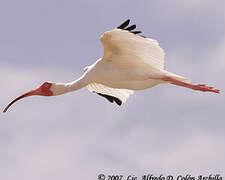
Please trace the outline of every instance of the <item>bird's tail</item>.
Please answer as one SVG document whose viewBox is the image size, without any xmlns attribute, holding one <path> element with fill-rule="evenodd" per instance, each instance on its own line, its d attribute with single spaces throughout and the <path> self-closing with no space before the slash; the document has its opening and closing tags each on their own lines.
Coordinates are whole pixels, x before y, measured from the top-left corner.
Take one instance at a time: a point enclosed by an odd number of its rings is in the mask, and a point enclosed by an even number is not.
<svg viewBox="0 0 225 180">
<path fill-rule="evenodd" d="M 163 70 L 163 74 L 167 76 L 176 80 L 181 81 L 186 83 L 190 82 L 190 80 L 186 78 L 179 75 L 177 75 L 173 73 L 169 72 L 165 70 Z"/>
</svg>

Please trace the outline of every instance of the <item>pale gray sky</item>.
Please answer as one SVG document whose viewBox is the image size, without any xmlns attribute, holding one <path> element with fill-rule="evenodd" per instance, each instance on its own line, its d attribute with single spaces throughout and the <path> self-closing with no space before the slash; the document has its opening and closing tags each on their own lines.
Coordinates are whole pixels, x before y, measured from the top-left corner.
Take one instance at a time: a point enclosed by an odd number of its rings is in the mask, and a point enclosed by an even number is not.
<svg viewBox="0 0 225 180">
<path fill-rule="evenodd" d="M 146 36 L 157 39 L 166 53 L 165 63 L 167 70 L 188 77 L 195 83 L 206 83 L 221 89 L 221 94 L 202 93 L 171 85 L 160 85 L 151 89 L 135 92 L 127 102 L 120 107 L 109 103 L 103 98 L 89 92 L 85 88 L 76 92 L 56 97 L 31 97 L 17 103 L 5 114 L 0 114 L 0 179 L 9 180 L 26 180 L 97 179 L 98 173 L 133 175 L 141 176 L 145 173 L 152 173 L 156 175 L 179 174 L 206 175 L 220 173 L 225 179 L 225 144 L 224 98 L 225 40 L 225 1 L 196 0 L 182 1 L 175 0 L 167 1 L 161 0 L 155 1 L 149 0 L 135 1 L 75 0 L 54 1 L 50 0 L 9 0 L 0 2 L 0 80 L 1 84 L 0 103 L 1 110 L 13 98 L 27 91 L 37 87 L 45 80 L 66 82 L 76 80 L 83 72 L 83 68 L 92 63 L 102 55 L 102 47 L 98 39 L 103 32 L 119 25 L 125 20 L 130 18 Z"/>
</svg>

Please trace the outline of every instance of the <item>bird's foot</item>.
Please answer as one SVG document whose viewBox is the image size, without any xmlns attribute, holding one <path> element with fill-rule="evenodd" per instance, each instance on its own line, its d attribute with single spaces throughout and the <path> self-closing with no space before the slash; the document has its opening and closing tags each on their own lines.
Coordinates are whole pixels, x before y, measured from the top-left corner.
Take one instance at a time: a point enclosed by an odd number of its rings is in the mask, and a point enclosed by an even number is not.
<svg viewBox="0 0 225 180">
<path fill-rule="evenodd" d="M 218 93 L 221 91 L 218 89 L 213 88 L 215 87 L 208 86 L 205 84 L 196 84 L 198 85 L 193 85 L 193 89 L 196 90 L 202 91 L 205 92 L 211 92 Z"/>
<path fill-rule="evenodd" d="M 172 84 L 176 85 L 181 86 L 195 90 L 206 92 L 209 92 L 220 93 L 220 90 L 218 89 L 213 88 L 215 87 L 208 86 L 205 84 L 197 84 L 197 85 L 184 82 L 174 79 L 170 77 L 167 77 L 167 76 L 161 79 L 164 81 L 166 81 L 171 83 Z"/>
</svg>

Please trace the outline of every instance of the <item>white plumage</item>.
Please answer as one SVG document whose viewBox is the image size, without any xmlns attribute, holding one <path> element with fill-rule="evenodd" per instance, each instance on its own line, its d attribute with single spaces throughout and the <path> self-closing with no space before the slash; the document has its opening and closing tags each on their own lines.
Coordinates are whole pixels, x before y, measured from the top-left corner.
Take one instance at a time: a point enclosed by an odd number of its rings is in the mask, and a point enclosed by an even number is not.
<svg viewBox="0 0 225 180">
<path fill-rule="evenodd" d="M 115 63 L 119 64 L 120 65 L 124 63 L 126 63 L 125 65 L 129 67 L 133 66 L 134 67 L 139 66 L 145 64 L 147 64 L 155 68 L 163 69 L 164 67 L 164 58 L 165 54 L 163 50 L 159 45 L 159 43 L 155 40 L 138 36 L 126 30 L 116 29 L 112 30 L 104 33 L 100 40 L 102 42 L 104 49 L 104 55 L 102 60 L 104 61 L 111 60 Z"/>
<path fill-rule="evenodd" d="M 87 87 L 89 91 L 98 93 L 107 95 L 118 98 L 119 99 L 123 102 L 121 103 L 125 103 L 126 101 L 129 97 L 129 96 L 133 94 L 133 91 L 131 90 L 125 89 L 121 89 L 111 88 L 101 84 L 96 83 L 92 83 L 88 85 L 87 86 Z"/>
<path fill-rule="evenodd" d="M 132 25 L 128 27 L 130 20 L 127 20 L 117 28 L 110 31 L 105 32 L 100 38 L 104 48 L 104 55 L 93 64 L 85 68 L 84 69 L 84 74 L 80 78 L 73 82 L 69 83 L 63 83 L 45 82 L 37 89 L 31 91 L 20 96 L 11 102 L 4 110 L 5 113 L 9 107 L 18 100 L 29 96 L 36 95 L 49 96 L 58 95 L 77 90 L 86 86 L 87 86 L 88 90 L 106 98 L 111 103 L 115 102 L 119 105 L 125 102 L 134 91 L 149 88 L 161 83 L 170 83 L 176 85 L 181 86 L 195 90 L 219 93 L 219 90 L 204 84 L 198 84 L 196 85 L 188 83 L 188 79 L 164 70 L 164 59 L 165 53 L 156 40 L 150 39 L 143 36 L 136 35 L 142 32 L 138 31 L 133 31 L 136 27 L 136 25 Z"/>
<path fill-rule="evenodd" d="M 96 62 L 91 66 L 85 68 L 85 76 L 90 80 L 94 82 L 87 86 L 89 91 L 109 95 L 115 97 L 119 99 L 124 102 L 128 99 L 129 95 L 133 94 L 133 90 L 139 90 L 143 89 L 150 88 L 160 83 L 166 83 L 160 79 L 165 75 L 169 76 L 181 81 L 187 82 L 188 80 L 185 78 L 163 70 L 164 68 L 164 58 L 165 54 L 163 50 L 159 45 L 159 43 L 155 40 L 138 36 L 127 30 L 119 29 L 118 28 L 110 31 L 105 32 L 100 38 L 104 48 L 104 53 L 103 57 Z"/>
</svg>

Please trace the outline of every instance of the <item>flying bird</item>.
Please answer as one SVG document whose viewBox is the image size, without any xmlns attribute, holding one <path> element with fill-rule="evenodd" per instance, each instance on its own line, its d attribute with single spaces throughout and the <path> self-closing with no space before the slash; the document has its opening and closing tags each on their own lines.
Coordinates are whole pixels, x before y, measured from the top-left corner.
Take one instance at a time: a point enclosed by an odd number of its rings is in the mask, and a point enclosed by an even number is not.
<svg viewBox="0 0 225 180">
<path fill-rule="evenodd" d="M 88 90 L 107 99 L 111 103 L 115 102 L 116 104 L 120 105 L 125 102 L 134 91 L 146 89 L 164 83 L 168 83 L 189 88 L 189 89 L 207 92 L 219 93 L 219 90 L 204 84 L 191 84 L 187 78 L 175 74 L 164 70 L 164 58 L 165 54 L 157 41 L 141 35 L 141 31 L 135 30 L 137 25 L 130 25 L 130 20 L 129 19 L 114 29 L 106 32 L 99 38 L 104 48 L 104 52 L 103 57 L 99 59 L 91 65 L 85 68 L 84 69 L 84 74 L 75 81 L 67 83 L 45 82 L 38 88 L 28 92 L 18 97 L 6 106 L 3 112 L 6 112 L 11 105 L 17 101 L 23 98 L 35 95 L 46 96 L 55 96 L 78 90 L 84 87 L 88 87 Z"/>
</svg>

